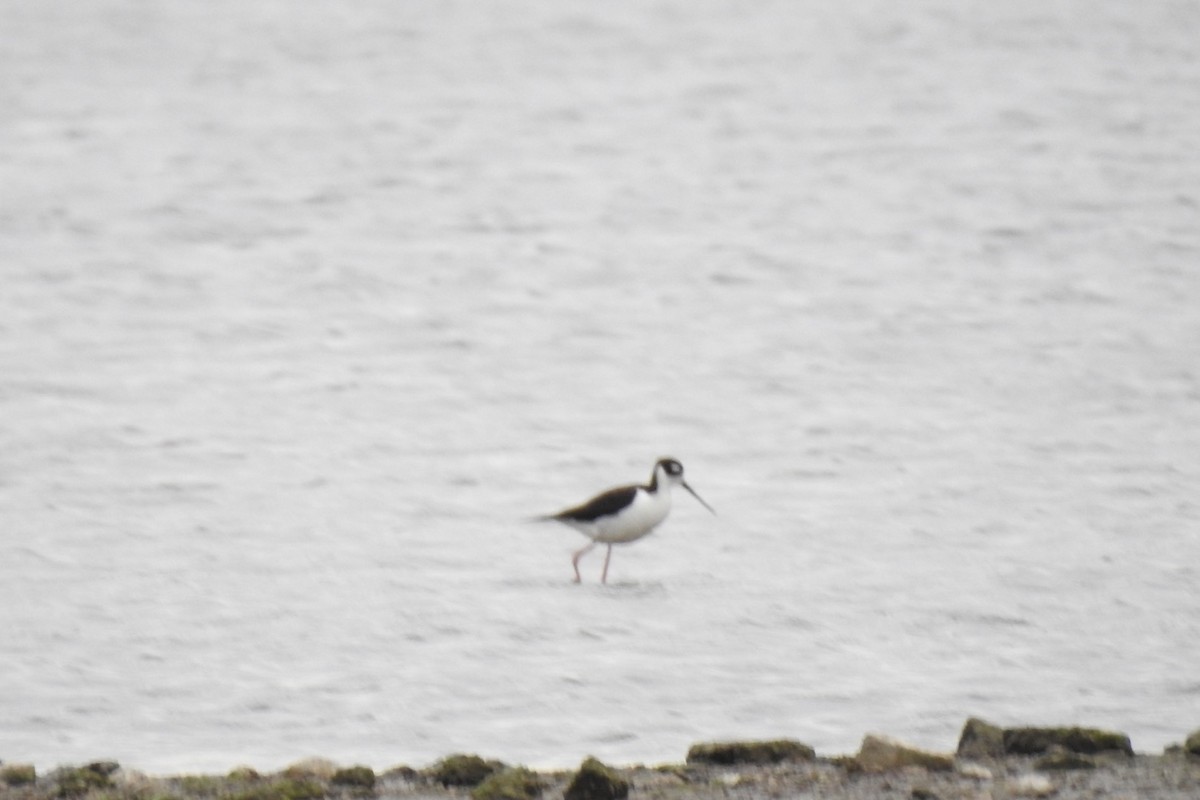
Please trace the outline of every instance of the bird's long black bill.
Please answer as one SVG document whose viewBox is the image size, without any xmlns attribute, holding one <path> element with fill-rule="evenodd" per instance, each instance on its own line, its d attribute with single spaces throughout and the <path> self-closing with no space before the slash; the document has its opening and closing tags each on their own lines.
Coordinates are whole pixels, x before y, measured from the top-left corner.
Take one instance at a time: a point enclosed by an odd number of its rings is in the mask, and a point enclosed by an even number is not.
<svg viewBox="0 0 1200 800">
<path fill-rule="evenodd" d="M 685 482 L 681 482 L 681 484 L 695 499 L 715 516 L 716 514 L 715 510 L 710 506 Z"/>
</svg>

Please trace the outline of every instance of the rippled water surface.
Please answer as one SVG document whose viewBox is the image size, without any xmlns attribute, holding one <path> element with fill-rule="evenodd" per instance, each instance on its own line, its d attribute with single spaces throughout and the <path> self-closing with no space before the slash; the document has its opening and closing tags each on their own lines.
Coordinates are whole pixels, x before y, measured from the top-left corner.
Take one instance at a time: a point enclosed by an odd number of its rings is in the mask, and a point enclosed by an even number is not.
<svg viewBox="0 0 1200 800">
<path fill-rule="evenodd" d="M 1186 2 L 780 3 L 516 4 L 54 1 L 0 6 L 0 759 L 46 765 L 107 756 L 152 771 L 277 767 L 311 753 L 385 767 L 464 750 L 540 766 L 575 764 L 586 753 L 621 762 L 678 760 L 697 739 L 791 735 L 829 753 L 851 751 L 869 729 L 948 750 L 968 714 L 1007 724 L 1070 722 L 1120 728 L 1151 752 L 1195 729 L 1200 691 L 1200 287 L 1200 13 Z M 659 455 L 676 455 L 717 518 L 683 494 L 656 535 L 615 553 L 608 587 L 591 555 L 581 587 L 569 583 L 576 532 L 525 522 L 613 484 L 644 479 Z"/>
</svg>

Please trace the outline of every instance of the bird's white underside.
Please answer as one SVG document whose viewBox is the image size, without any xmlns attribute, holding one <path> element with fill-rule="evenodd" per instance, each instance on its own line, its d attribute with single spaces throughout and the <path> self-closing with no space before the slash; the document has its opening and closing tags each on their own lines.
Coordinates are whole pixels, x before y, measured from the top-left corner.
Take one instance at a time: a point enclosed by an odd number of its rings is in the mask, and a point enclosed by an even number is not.
<svg viewBox="0 0 1200 800">
<path fill-rule="evenodd" d="M 629 543 L 645 536 L 666 518 L 671 506 L 670 487 L 665 485 L 652 494 L 639 486 L 632 503 L 618 514 L 604 517 L 591 521 L 561 520 L 576 529 L 596 542 L 608 544 Z"/>
</svg>

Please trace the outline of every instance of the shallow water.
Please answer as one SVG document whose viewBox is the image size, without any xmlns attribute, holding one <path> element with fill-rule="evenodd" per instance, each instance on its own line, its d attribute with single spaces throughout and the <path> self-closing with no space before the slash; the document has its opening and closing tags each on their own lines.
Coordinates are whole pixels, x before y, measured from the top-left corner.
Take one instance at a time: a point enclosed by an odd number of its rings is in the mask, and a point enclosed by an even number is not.
<svg viewBox="0 0 1200 800">
<path fill-rule="evenodd" d="M 109 756 L 150 771 L 277 767 L 311 753 L 387 767 L 465 750 L 539 766 L 571 765 L 588 753 L 616 762 L 678 760 L 697 739 L 792 735 L 827 753 L 851 751 L 869 729 L 948 750 L 968 714 L 1005 724 L 1073 722 L 1119 728 L 1152 752 L 1196 727 L 1200 641 L 1200 196 L 1199 15 L 1183 4 L 867 2 L 823 9 L 784 3 L 617 3 L 594 9 L 531 1 L 487 9 L 449 4 L 132 3 L 11 3 L 0 8 L 0 507 L 0 758 L 48 765 Z M 656 535 L 614 553 L 610 585 L 599 586 L 600 554 L 584 561 L 586 584 L 569 583 L 577 533 L 524 521 L 613 484 L 643 479 L 659 455 L 676 455 L 717 518 L 684 495 Z"/>
</svg>

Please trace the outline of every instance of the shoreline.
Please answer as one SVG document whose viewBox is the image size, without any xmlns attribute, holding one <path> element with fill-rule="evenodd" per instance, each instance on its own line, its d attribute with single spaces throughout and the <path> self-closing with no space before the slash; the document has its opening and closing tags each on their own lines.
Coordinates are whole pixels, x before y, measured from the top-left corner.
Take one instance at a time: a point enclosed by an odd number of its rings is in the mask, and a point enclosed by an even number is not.
<svg viewBox="0 0 1200 800">
<path fill-rule="evenodd" d="M 586 755 L 577 769 L 541 770 L 489 760 L 476 754 L 451 754 L 426 767 L 395 766 L 379 773 L 364 765 L 341 765 L 319 757 L 302 760 L 276 773 L 261 773 L 249 766 L 236 767 L 225 774 L 151 776 L 112 761 L 96 761 L 39 774 L 32 765 L 0 761 L 0 800 L 319 800 L 325 798 L 397 800 L 533 800 L 562 797 L 566 800 L 765 800 L 790 797 L 839 798 L 850 800 L 985 798 L 1050 797 L 1072 800 L 1115 798 L 1146 800 L 1194 800 L 1200 796 L 1200 729 L 1158 755 L 1135 752 L 1128 737 L 1118 732 L 1073 726 L 1004 728 L 973 718 L 965 723 L 955 752 L 925 751 L 884 735 L 867 733 L 856 755 L 818 756 L 809 745 L 790 739 L 707 742 L 693 745 L 681 763 L 608 765 Z"/>
</svg>

